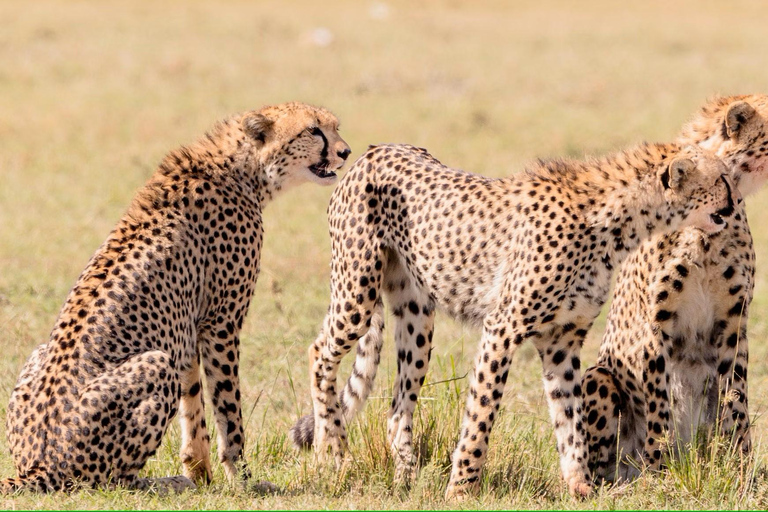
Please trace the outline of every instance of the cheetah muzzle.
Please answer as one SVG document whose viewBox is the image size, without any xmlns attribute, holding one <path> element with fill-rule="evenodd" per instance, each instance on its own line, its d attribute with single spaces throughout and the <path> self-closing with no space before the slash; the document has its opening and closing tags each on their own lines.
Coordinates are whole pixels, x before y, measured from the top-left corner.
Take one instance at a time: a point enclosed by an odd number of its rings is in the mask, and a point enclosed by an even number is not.
<svg viewBox="0 0 768 512">
<path fill-rule="evenodd" d="M 339 160 L 334 166 L 327 156 L 329 153 L 329 142 L 323 131 L 318 128 L 313 128 L 310 132 L 313 136 L 320 137 L 323 142 L 323 147 L 320 155 L 322 160 L 309 166 L 309 170 L 324 182 L 333 182 L 337 177 L 336 171 L 342 167 L 350 152 L 349 149 L 338 150 L 336 154 Z"/>
</svg>

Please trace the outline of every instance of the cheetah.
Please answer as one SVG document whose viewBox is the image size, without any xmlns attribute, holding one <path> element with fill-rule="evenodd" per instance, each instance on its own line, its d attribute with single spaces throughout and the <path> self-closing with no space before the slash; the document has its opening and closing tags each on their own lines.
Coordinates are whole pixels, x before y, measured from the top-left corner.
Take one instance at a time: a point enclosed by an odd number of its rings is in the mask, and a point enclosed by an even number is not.
<svg viewBox="0 0 768 512">
<path fill-rule="evenodd" d="M 169 153 L 143 188 L 138 191 L 126 213 L 89 262 L 69 294 L 47 343 L 36 349 L 23 368 L 7 409 L 7 435 L 18 477 L 0 481 L 0 491 L 28 490 L 42 492 L 119 484 L 134 489 L 158 487 L 179 491 L 212 478 L 204 409 L 202 369 L 218 432 L 218 456 L 230 481 L 247 474 L 243 461 L 244 439 L 238 369 L 240 332 L 259 272 L 263 230 L 261 209 L 280 191 L 303 182 L 331 185 L 351 150 L 338 133 L 338 119 L 327 110 L 296 102 L 251 111 L 223 120 L 197 142 Z M 181 458 L 184 476 L 153 480 L 138 477 L 138 473 L 160 445 L 165 431 L 178 410 L 181 424 Z"/>
<path fill-rule="evenodd" d="M 311 391 L 314 414 L 301 418 L 290 433 L 298 446 L 313 445 L 319 456 L 341 462 L 346 439 L 345 424 L 361 407 L 370 392 L 379 362 L 384 322 L 382 292 L 386 295 L 394 316 L 398 369 L 388 423 L 388 439 L 396 464 L 396 480 L 408 482 L 415 468 L 412 440 L 413 411 L 429 365 L 436 306 L 454 318 L 483 328 L 463 422 L 446 496 L 460 498 L 476 488 L 515 349 L 529 338 L 537 348 L 543 363 L 544 384 L 561 458 L 561 472 L 572 494 L 585 495 L 591 490 L 581 413 L 580 347 L 608 294 L 612 271 L 644 238 L 689 223 L 713 232 L 721 230 L 734 201 L 723 163 L 701 151 L 675 145 L 645 144 L 608 157 L 581 162 L 564 160 L 541 162 L 511 178 L 493 179 L 446 167 L 424 150 L 406 145 L 375 145 L 356 161 L 334 191 L 329 207 L 329 224 L 332 243 L 331 304 L 319 336 L 309 349 Z M 339 362 L 357 342 L 357 355 L 349 381 L 339 395 L 335 392 Z"/>
<path fill-rule="evenodd" d="M 658 470 L 668 447 L 676 451 L 692 441 L 700 427 L 708 429 L 719 423 L 719 431 L 747 453 L 750 447 L 747 389 L 747 319 L 754 286 L 754 249 L 743 203 L 738 205 L 726 229 L 712 235 L 693 227 L 655 236 L 644 244 L 621 265 L 597 364 L 585 372 L 583 383 L 589 462 L 593 477 L 598 481 L 635 478 L 643 464 Z M 768 95 L 715 98 L 704 107 L 679 135 L 678 143 L 694 144 L 713 152 L 725 161 L 740 194 L 747 195 L 759 188 L 768 177 Z"/>
</svg>

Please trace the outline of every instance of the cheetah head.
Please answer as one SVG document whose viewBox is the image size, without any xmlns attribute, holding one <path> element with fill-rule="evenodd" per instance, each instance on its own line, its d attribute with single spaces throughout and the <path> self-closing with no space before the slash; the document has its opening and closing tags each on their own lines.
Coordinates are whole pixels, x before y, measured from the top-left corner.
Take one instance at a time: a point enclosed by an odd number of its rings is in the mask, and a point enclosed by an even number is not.
<svg viewBox="0 0 768 512">
<path fill-rule="evenodd" d="M 713 153 L 724 161 L 735 184 L 743 195 L 747 195 L 759 189 L 768 179 L 768 95 L 748 95 L 716 98 L 707 103 L 684 128 L 677 142 L 686 145 L 696 145 Z"/>
<path fill-rule="evenodd" d="M 716 233 L 726 227 L 726 220 L 733 213 L 735 202 L 740 201 L 741 197 L 728 174 L 728 169 L 721 160 L 692 147 L 690 150 L 684 150 L 658 171 L 658 178 L 664 190 L 665 197 L 669 203 L 677 206 L 684 225 L 697 227 L 707 233 Z"/>
<path fill-rule="evenodd" d="M 348 145 L 338 133 L 339 125 L 338 119 L 330 112 L 324 109 L 294 102 L 275 106 L 266 107 L 259 110 L 246 113 L 241 120 L 243 130 L 252 141 L 259 163 L 268 173 L 276 189 L 283 189 L 293 185 L 309 181 L 322 185 L 329 185 L 335 182 L 337 177 L 336 171 L 342 167 L 351 151 Z"/>
</svg>

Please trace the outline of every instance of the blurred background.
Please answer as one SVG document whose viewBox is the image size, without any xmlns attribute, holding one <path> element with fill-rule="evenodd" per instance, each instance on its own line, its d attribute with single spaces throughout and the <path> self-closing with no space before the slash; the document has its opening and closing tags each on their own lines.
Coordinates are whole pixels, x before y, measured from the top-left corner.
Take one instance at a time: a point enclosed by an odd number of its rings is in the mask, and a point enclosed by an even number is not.
<svg viewBox="0 0 768 512">
<path fill-rule="evenodd" d="M 0 343 L 0 409 L 2 413 L 21 365 L 36 344 L 45 341 L 65 296 L 87 261 L 122 214 L 135 190 L 147 179 L 166 152 L 201 135 L 219 119 L 239 111 L 291 100 L 320 104 L 337 114 L 354 159 L 372 143 L 406 142 L 425 147 L 447 165 L 493 176 L 510 175 L 532 159 L 605 153 L 641 141 L 670 141 L 698 107 L 715 94 L 768 93 L 767 5 L 759 1 L 583 1 L 309 1 L 207 2 L 37 1 L 3 0 L 0 4 Z M 306 185 L 283 196 L 268 206 L 261 278 L 243 334 L 243 393 L 252 447 L 280 437 L 299 414 L 310 412 L 305 351 L 319 329 L 327 304 L 329 250 L 325 211 L 331 189 Z M 768 191 L 747 199 L 757 254 L 757 287 L 750 318 L 750 401 L 760 442 L 763 438 L 768 371 L 765 337 L 768 330 L 768 266 L 768 212 L 762 209 Z M 520 351 L 505 399 L 505 406 L 549 434 L 538 359 L 531 347 Z M 479 334 L 440 316 L 435 341 L 436 358 L 428 380 L 435 381 L 467 373 Z M 396 362 L 388 345 L 371 410 L 384 412 Z M 599 321 L 585 348 L 585 364 L 594 362 L 603 323 Z M 456 380 L 462 400 L 467 379 Z M 297 459 L 286 450 L 280 464 Z M 5 454 L 4 475 L 13 471 Z M 547 469 L 556 476 L 556 458 Z"/>
</svg>

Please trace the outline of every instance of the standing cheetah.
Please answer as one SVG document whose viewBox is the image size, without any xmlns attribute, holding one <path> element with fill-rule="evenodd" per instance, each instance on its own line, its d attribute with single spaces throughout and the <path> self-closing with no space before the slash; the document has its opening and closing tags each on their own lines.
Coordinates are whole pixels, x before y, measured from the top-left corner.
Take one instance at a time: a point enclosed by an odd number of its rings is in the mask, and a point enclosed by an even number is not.
<svg viewBox="0 0 768 512">
<path fill-rule="evenodd" d="M 334 192 L 328 211 L 332 243 L 331 304 L 321 333 L 309 350 L 311 388 L 315 415 L 302 418 L 290 433 L 297 445 L 313 444 L 322 457 L 329 452 L 339 463 L 346 439 L 345 422 L 361 408 L 372 387 L 382 342 L 383 316 L 382 292 L 386 294 L 396 320 L 395 341 L 398 353 L 398 372 L 388 424 L 388 438 L 395 457 L 397 479 L 408 478 L 413 472 L 412 416 L 430 357 L 436 305 L 453 317 L 483 328 L 459 444 L 455 452 L 447 497 L 460 496 L 476 487 L 515 348 L 528 339 L 536 345 L 543 363 L 544 383 L 561 458 L 561 472 L 572 494 L 585 495 L 590 489 L 584 429 L 581 420 L 580 347 L 608 294 L 612 271 L 643 239 L 686 222 L 714 232 L 722 229 L 733 202 L 723 163 L 699 151 L 674 145 L 642 145 L 610 157 L 583 162 L 571 161 L 541 162 L 523 174 L 504 179 L 492 179 L 448 168 L 421 149 L 401 144 L 371 147 L 350 169 Z M 336 379 L 339 362 L 356 342 L 357 358 L 348 385 L 337 396 Z"/>
<path fill-rule="evenodd" d="M 750 447 L 749 422 L 747 402 L 747 318 L 754 285 L 754 250 L 743 204 L 739 204 L 726 229 L 713 235 L 691 226 L 647 240 L 620 268 L 598 363 L 586 371 L 582 385 L 585 395 L 585 420 L 592 474 L 597 480 L 635 477 L 643 462 L 658 469 L 666 451 L 660 444 L 666 433 L 678 448 L 691 440 L 701 425 L 708 428 L 719 422 L 720 431 L 747 452 Z M 720 97 L 708 103 L 684 129 L 678 142 L 698 145 L 719 155 L 726 163 L 741 194 L 747 195 L 761 186 L 768 177 L 768 96 Z M 636 458 L 632 464 L 626 457 Z"/>
<path fill-rule="evenodd" d="M 259 271 L 262 236 L 262 208 L 278 191 L 307 180 L 323 185 L 331 184 L 351 150 L 338 134 L 338 121 L 329 111 L 295 102 L 249 112 L 227 119 L 194 144 L 171 152 L 135 198 L 125 215 L 91 259 L 66 300 L 47 344 L 39 346 L 25 364 L 11 398 L 7 416 L 8 438 L 18 477 L 0 481 L 0 490 L 7 493 L 19 489 L 45 491 L 118 483 L 138 490 L 153 485 L 181 490 L 196 481 L 210 481 L 209 438 L 205 425 L 201 366 L 215 415 L 220 460 L 229 478 L 235 479 L 242 463 L 243 437 L 238 370 L 240 331 Z M 154 454 L 178 409 L 181 417 L 181 456 L 185 476 L 153 481 L 136 477 L 148 458 Z"/>
</svg>

